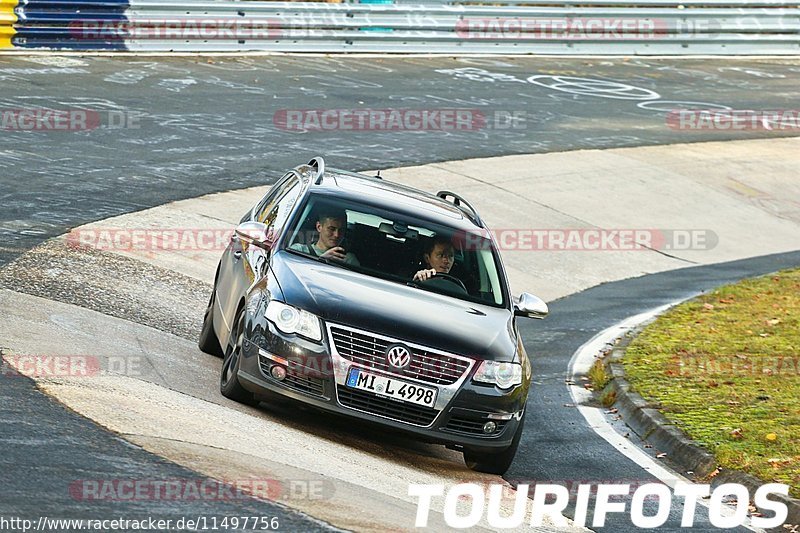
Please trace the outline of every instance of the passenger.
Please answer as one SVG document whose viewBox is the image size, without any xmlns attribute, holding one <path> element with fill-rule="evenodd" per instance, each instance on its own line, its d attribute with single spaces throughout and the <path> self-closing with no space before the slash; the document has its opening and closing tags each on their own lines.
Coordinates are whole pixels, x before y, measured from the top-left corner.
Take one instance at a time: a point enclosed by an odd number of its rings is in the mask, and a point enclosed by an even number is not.
<svg viewBox="0 0 800 533">
<path fill-rule="evenodd" d="M 302 243 L 296 243 L 290 246 L 290 249 L 295 250 L 321 258 L 334 260 L 357 266 L 361 265 L 354 253 L 346 251 L 341 245 L 344 238 L 347 226 L 347 216 L 345 210 L 335 208 L 319 209 L 315 226 L 318 236 L 317 241 L 310 245 Z"/>
<path fill-rule="evenodd" d="M 417 271 L 413 278 L 414 281 L 426 281 L 435 277 L 437 273 L 449 274 L 454 262 L 454 247 L 452 243 L 449 239 L 440 236 L 431 240 L 426 246 L 423 255 L 423 260 L 429 268 Z"/>
</svg>

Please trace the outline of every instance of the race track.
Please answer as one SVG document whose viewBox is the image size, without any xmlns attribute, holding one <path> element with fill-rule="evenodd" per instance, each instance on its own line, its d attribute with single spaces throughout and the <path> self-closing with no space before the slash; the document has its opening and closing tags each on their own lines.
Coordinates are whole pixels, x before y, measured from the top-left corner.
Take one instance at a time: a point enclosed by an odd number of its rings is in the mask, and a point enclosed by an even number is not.
<svg viewBox="0 0 800 533">
<path fill-rule="evenodd" d="M 602 195 L 626 199 L 631 216 L 615 215 L 608 227 L 648 227 L 647 211 L 655 211 L 662 198 L 685 193 L 685 181 L 666 179 L 656 194 L 654 176 L 640 178 L 651 187 L 601 189 L 597 204 L 587 207 L 586 190 L 619 174 L 602 148 L 787 136 L 797 131 L 686 131 L 669 127 L 665 113 L 679 107 L 778 109 L 793 106 L 800 60 L 725 61 L 632 59 L 352 59 L 292 58 L 138 59 L 42 58 L 0 60 L 4 109 L 90 107 L 109 120 L 108 110 L 136 120 L 132 127 L 101 127 L 84 131 L 3 131 L 0 232 L 0 301 L 0 347 L 5 357 L 23 354 L 92 354 L 107 362 L 115 357 L 143 362 L 138 373 L 92 380 L 29 379 L 0 374 L 4 490 L 0 515 L 67 517 L 233 515 L 278 515 L 288 530 L 338 527 L 359 530 L 409 529 L 415 507 L 405 491 L 409 482 L 501 481 L 467 471 L 457 453 L 384 434 L 364 435 L 361 429 L 279 401 L 254 411 L 225 400 L 215 391 L 219 361 L 198 352 L 193 342 L 208 293 L 213 256 L 142 256 L 73 251 L 60 240 L 45 241 L 82 224 L 155 224 L 164 213 L 215 227 L 228 227 L 284 169 L 322 153 L 336 168 L 382 169 L 479 157 L 597 149 L 572 158 L 580 189 L 563 189 L 551 158 L 430 165 L 414 173 L 419 187 L 457 179 L 485 205 L 484 218 L 520 220 L 518 227 L 604 226 L 600 212 Z M 519 283 L 537 284 L 534 265 L 542 265 L 536 290 L 554 300 L 548 320 L 521 325 L 536 373 L 523 445 L 507 479 L 512 485 L 528 481 L 643 481 L 648 475 L 594 434 L 571 403 L 565 380 L 570 356 L 592 335 L 624 318 L 733 280 L 799 264 L 797 231 L 800 220 L 800 195 L 790 177 L 794 155 L 763 164 L 764 146 L 736 145 L 760 155 L 736 163 L 739 171 L 720 179 L 700 176 L 693 186 L 730 199 L 719 212 L 693 219 L 701 209 L 688 201 L 671 228 L 701 228 L 719 233 L 721 245 L 714 250 L 632 252 L 644 255 L 508 254 Z M 117 501 L 76 497 L 75 483 L 101 479 L 241 479 L 249 475 L 323 486 L 321 499 L 273 492 L 272 503 L 246 498 L 213 502 Z M 474 131 L 299 131 L 274 122 L 288 110 L 422 108 L 434 110 L 452 108 L 476 110 L 490 119 Z M 540 203 L 524 214 L 524 194 L 509 216 L 490 200 L 515 193 L 509 177 L 522 165 L 541 164 L 541 189 L 528 188 Z M 259 189 L 111 221 L 103 219 L 209 193 L 255 186 Z M 747 223 L 726 232 L 732 218 L 744 208 L 771 230 L 762 242 L 741 237 Z M 625 516 L 612 516 L 606 531 L 634 530 Z M 763 170 L 775 179 L 767 185 L 755 183 Z M 385 175 L 414 182 L 401 168 Z M 497 168 L 498 175 L 473 175 L 478 168 Z M 778 252 L 782 254 L 719 264 L 723 261 Z M 505 193 L 483 189 L 504 181 Z M 596 268 L 600 276 L 573 277 Z M 680 153 L 704 152 L 702 143 Z M 713 529 L 701 517 L 698 531 Z M 626 174 L 634 184 L 636 167 Z M 445 527 L 439 514 L 433 527 Z"/>
</svg>

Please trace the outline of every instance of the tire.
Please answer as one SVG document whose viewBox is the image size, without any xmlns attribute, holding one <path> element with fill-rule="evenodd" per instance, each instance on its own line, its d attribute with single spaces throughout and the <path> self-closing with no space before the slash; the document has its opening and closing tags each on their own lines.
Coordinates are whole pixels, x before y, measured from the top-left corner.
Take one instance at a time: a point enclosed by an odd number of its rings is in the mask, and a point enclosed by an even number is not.
<svg viewBox="0 0 800 533">
<path fill-rule="evenodd" d="M 213 322 L 213 308 L 215 304 L 215 295 L 216 291 L 214 287 L 210 298 L 208 306 L 205 312 L 203 323 L 198 342 L 198 346 L 201 351 L 219 357 L 224 357 L 224 353 L 221 347 L 215 332 Z"/>
<path fill-rule="evenodd" d="M 223 361 L 220 376 L 220 391 L 222 395 L 237 402 L 253 406 L 259 403 L 255 398 L 253 394 L 242 387 L 237 376 L 240 364 L 241 357 L 242 343 L 244 336 L 244 310 L 242 309 L 238 315 L 234 327 L 234 331 L 228 344 Z"/>
<path fill-rule="evenodd" d="M 466 449 L 463 452 L 464 461 L 467 467 L 475 471 L 491 474 L 502 475 L 508 470 L 511 465 L 516 454 L 524 427 L 525 415 L 523 414 L 510 446 L 501 452 L 489 453 L 476 452 Z"/>
</svg>

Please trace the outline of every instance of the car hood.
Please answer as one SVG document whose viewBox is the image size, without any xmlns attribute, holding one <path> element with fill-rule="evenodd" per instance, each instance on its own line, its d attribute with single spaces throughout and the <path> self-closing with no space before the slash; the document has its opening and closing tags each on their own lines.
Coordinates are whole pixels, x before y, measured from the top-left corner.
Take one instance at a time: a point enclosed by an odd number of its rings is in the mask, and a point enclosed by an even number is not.
<svg viewBox="0 0 800 533">
<path fill-rule="evenodd" d="M 314 313 L 327 322 L 347 325 L 364 330 L 462 355 L 484 359 L 511 361 L 515 355 L 516 343 L 514 316 L 508 309 L 485 306 L 362 274 L 340 267 L 323 263 L 282 251 L 272 257 L 272 269 L 287 303 Z"/>
</svg>

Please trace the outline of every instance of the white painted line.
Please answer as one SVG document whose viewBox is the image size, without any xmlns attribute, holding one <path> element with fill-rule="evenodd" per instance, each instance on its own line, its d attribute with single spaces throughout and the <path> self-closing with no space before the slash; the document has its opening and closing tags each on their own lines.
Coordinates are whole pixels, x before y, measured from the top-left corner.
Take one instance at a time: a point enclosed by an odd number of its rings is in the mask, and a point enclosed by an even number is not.
<svg viewBox="0 0 800 533">
<path fill-rule="evenodd" d="M 654 318 L 668 309 L 686 300 L 683 299 L 628 318 L 600 332 L 578 349 L 571 358 L 568 369 L 569 388 L 574 404 L 592 429 L 615 449 L 647 472 L 672 489 L 678 483 L 697 484 L 679 473 L 658 462 L 627 438 L 618 433 L 605 417 L 602 409 L 585 405 L 587 401 L 591 399 L 592 393 L 578 384 L 578 375 L 586 375 L 600 353 L 627 332 Z M 765 530 L 752 527 L 749 517 L 743 526 L 752 531 L 762 532 Z M 732 507 L 723 506 L 723 513 L 731 517 L 734 512 Z M 708 509 L 707 500 L 696 498 L 698 504 Z"/>
</svg>

